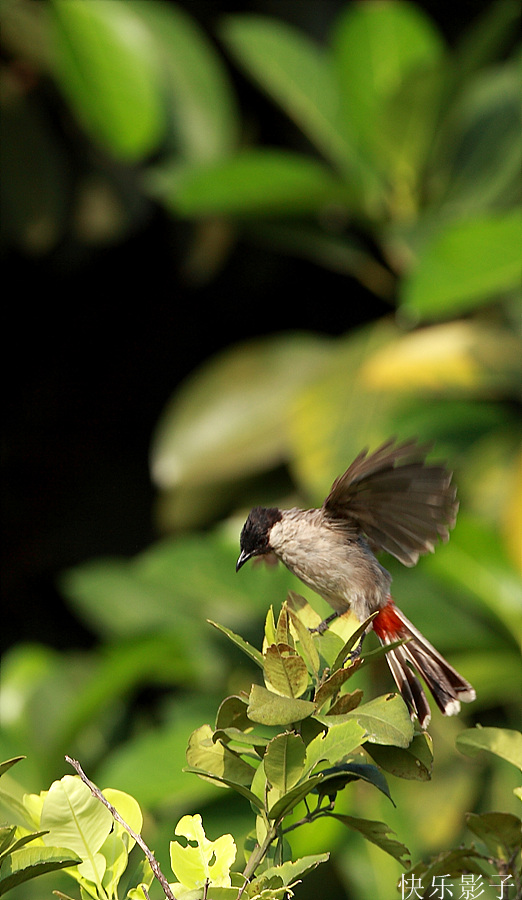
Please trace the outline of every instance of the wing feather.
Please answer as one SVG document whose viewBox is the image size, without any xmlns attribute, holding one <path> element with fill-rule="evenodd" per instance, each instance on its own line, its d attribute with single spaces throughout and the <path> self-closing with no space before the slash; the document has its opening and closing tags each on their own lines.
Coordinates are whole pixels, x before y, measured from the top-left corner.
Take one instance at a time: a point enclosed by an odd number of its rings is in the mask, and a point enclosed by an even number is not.
<svg viewBox="0 0 522 900">
<path fill-rule="evenodd" d="M 364 534 L 373 550 L 386 550 L 407 566 L 415 565 L 420 555 L 433 551 L 439 540 L 446 541 L 449 537 L 449 530 L 454 526 L 458 509 L 456 489 L 452 483 L 452 473 L 442 464 L 428 464 L 425 460 L 431 445 L 420 445 L 413 439 L 398 445 L 392 438 L 368 456 L 368 450 L 362 451 L 343 475 L 336 479 L 323 505 L 326 514 L 340 525 Z"/>
</svg>

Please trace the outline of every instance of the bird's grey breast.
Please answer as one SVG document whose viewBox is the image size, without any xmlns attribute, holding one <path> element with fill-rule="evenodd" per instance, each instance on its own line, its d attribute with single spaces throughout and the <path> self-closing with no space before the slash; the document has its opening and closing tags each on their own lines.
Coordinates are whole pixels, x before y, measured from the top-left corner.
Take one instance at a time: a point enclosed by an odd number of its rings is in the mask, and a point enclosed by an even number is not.
<svg viewBox="0 0 522 900">
<path fill-rule="evenodd" d="M 391 579 L 356 533 L 347 528 L 337 527 L 328 520 L 322 509 L 310 510 L 291 509 L 283 511 L 282 519 L 275 523 L 270 534 L 270 544 L 275 553 L 288 568 L 307 585 L 323 597 L 337 612 L 343 612 L 351 607 L 359 618 L 368 616 L 367 605 L 378 608 L 385 603 Z"/>
</svg>

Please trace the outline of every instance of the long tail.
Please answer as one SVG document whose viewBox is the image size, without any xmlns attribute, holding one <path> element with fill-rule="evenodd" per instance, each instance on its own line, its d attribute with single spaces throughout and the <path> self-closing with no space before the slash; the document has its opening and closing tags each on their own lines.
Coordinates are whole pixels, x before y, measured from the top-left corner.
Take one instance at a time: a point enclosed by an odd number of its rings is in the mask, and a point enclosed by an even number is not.
<svg viewBox="0 0 522 900">
<path fill-rule="evenodd" d="M 373 627 L 382 645 L 388 645 L 401 638 L 410 639 L 385 655 L 395 681 L 412 717 L 417 715 L 421 728 L 426 729 L 431 719 L 430 707 L 420 682 L 412 670 L 420 674 L 430 690 L 439 709 L 446 715 L 457 715 L 460 711 L 460 702 L 470 702 L 476 699 L 475 690 L 441 655 L 425 638 L 394 604 L 392 598 L 373 621 Z"/>
</svg>

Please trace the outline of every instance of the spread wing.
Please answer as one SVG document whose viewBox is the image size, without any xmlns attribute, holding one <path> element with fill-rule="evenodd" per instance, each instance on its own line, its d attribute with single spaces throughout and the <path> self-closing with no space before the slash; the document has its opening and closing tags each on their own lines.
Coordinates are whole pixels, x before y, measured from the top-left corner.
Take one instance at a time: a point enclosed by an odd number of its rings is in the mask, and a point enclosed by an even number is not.
<svg viewBox="0 0 522 900">
<path fill-rule="evenodd" d="M 425 463 L 425 457 L 431 445 L 418 445 L 414 439 L 398 445 L 393 438 L 369 455 L 367 449 L 361 452 L 343 475 L 336 479 L 323 505 L 326 514 L 365 535 L 373 551 L 385 550 L 407 566 L 415 566 L 420 555 L 433 551 L 437 542 L 449 540 L 449 529 L 454 526 L 458 509 L 455 487 L 451 484 L 452 474 L 442 465 Z"/>
</svg>

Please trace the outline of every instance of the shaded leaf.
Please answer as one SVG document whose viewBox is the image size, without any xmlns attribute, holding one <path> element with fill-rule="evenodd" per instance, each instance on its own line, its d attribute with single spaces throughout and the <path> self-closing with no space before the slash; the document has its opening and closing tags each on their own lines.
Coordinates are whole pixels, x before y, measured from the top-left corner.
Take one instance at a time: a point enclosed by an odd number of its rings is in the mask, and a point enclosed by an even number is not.
<svg viewBox="0 0 522 900">
<path fill-rule="evenodd" d="M 274 787 L 285 793 L 295 785 L 302 775 L 305 763 L 306 747 L 301 737 L 297 734 L 285 733 L 278 736 L 268 743 L 263 759 L 263 764 L 268 782 Z"/>
<path fill-rule="evenodd" d="M 268 813 L 268 817 L 273 820 L 280 820 L 291 812 L 321 781 L 323 776 L 318 774 L 310 777 L 298 784 L 277 801 L 270 809 Z"/>
<path fill-rule="evenodd" d="M 308 701 L 280 696 L 259 685 L 253 685 L 250 693 L 248 709 L 248 716 L 252 721 L 267 725 L 287 725 L 312 715 L 315 710 L 315 704 Z"/>
<path fill-rule="evenodd" d="M 320 770 L 324 778 L 316 791 L 320 796 L 333 797 L 348 784 L 357 780 L 362 780 L 375 786 L 393 802 L 386 779 L 376 766 L 370 764 L 353 762 L 339 764 L 333 767 Z"/>
<path fill-rule="evenodd" d="M 6 772 L 14 765 L 20 761 L 26 758 L 25 756 L 19 756 L 0 762 L 0 778 Z"/>
<path fill-rule="evenodd" d="M 520 282 L 520 246 L 522 242 L 522 218 L 519 210 L 480 216 L 448 224 L 420 251 L 418 259 L 410 274 L 403 282 L 401 294 L 401 307 L 406 313 L 421 319 L 439 319 L 467 312 L 493 299 L 501 293 L 517 287 Z"/>
<path fill-rule="evenodd" d="M 275 149 L 261 148 L 242 151 L 229 159 L 196 166 L 179 166 L 150 173 L 148 179 L 149 189 L 158 196 L 178 215 L 186 217 L 235 216 L 241 219 L 266 215 L 290 215 L 318 212 L 335 202 L 342 203 L 345 190 L 342 185 L 325 166 L 318 161 L 300 154 Z"/>
<path fill-rule="evenodd" d="M 392 831 L 385 823 L 381 822 L 344 815 L 329 813 L 330 816 L 350 828 L 359 832 L 368 840 L 375 844 L 398 861 L 404 865 L 408 865 L 410 853 L 406 846 L 388 836 Z"/>
<path fill-rule="evenodd" d="M 233 695 L 224 699 L 218 709 L 215 726 L 216 730 L 221 729 L 233 728 L 243 731 L 251 730 L 252 724 L 249 720 L 247 714 L 247 701 L 243 698 L 237 695 Z"/>
<path fill-rule="evenodd" d="M 375 761 L 380 768 L 398 777 L 413 780 L 428 781 L 431 777 L 433 760 L 432 747 L 432 742 L 427 733 L 415 735 L 409 747 L 405 748 L 381 745 L 376 743 L 368 743 L 364 745 L 364 749 Z"/>
<path fill-rule="evenodd" d="M 522 823 L 517 816 L 505 813 L 492 812 L 479 815 L 471 813 L 466 814 L 466 823 L 468 827 L 488 848 L 488 853 L 497 859 L 501 859 L 508 863 L 519 854 L 522 844 Z"/>
<path fill-rule="evenodd" d="M 302 657 L 289 645 L 278 643 L 267 647 L 264 656 L 264 669 L 266 684 L 276 692 L 286 697 L 296 698 L 301 696 L 308 688 L 309 680 L 308 671 Z"/>
<path fill-rule="evenodd" d="M 263 669 L 264 665 L 264 661 L 263 656 L 260 652 L 241 637 L 233 632 L 229 629 L 209 619 L 207 621 L 217 629 L 227 636 L 230 640 L 244 652 L 259 666 Z"/>
<path fill-rule="evenodd" d="M 353 150 L 347 140 L 339 116 L 339 97 L 330 62 L 325 51 L 303 34 L 281 20 L 257 15 L 243 15 L 226 17 L 221 29 L 223 39 L 241 65 L 252 75 L 266 92 L 281 106 L 325 156 L 343 169 L 352 161 Z"/>
</svg>

